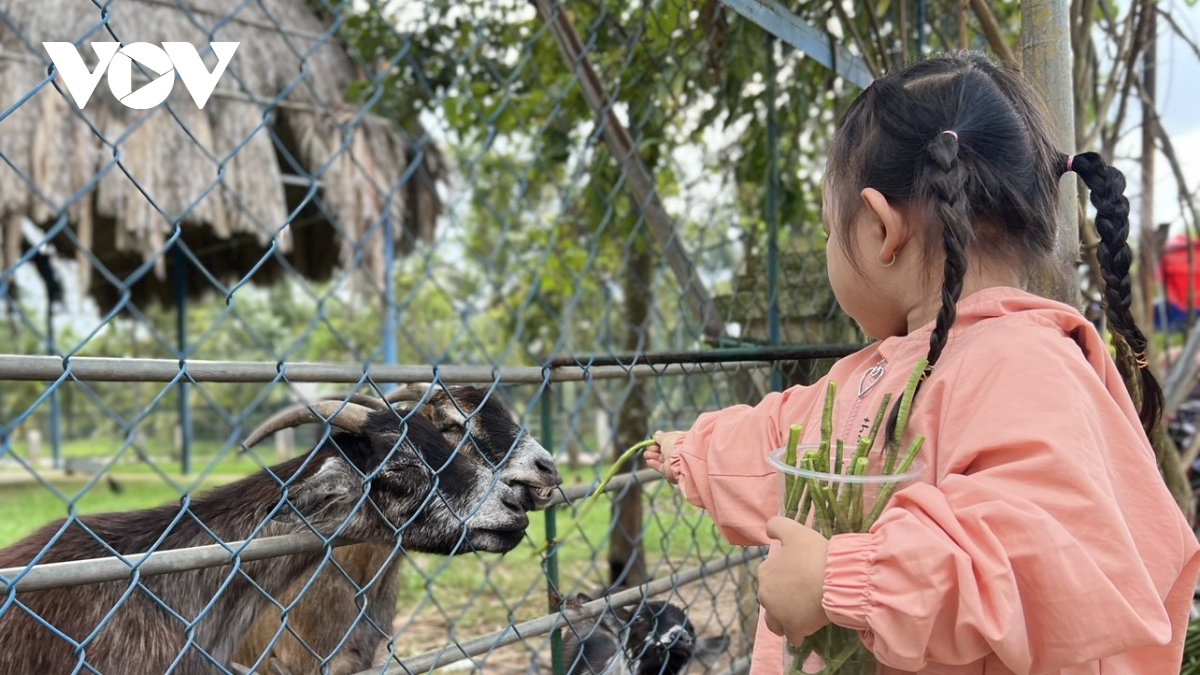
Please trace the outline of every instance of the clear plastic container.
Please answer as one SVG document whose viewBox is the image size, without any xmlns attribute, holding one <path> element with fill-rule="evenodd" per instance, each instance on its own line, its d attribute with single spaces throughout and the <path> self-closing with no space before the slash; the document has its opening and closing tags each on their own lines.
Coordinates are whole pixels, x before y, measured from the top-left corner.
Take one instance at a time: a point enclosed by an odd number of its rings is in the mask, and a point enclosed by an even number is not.
<svg viewBox="0 0 1200 675">
<path fill-rule="evenodd" d="M 878 449 L 871 451 L 855 472 L 855 454 L 852 448 L 845 448 L 839 465 L 836 449 L 830 449 L 827 460 L 821 455 L 819 444 L 798 445 L 796 456 L 799 464 L 808 453 L 815 453 L 814 463 L 808 468 L 786 464 L 786 447 L 769 454 L 769 461 L 779 474 L 778 486 L 781 515 L 800 520 L 827 537 L 838 534 L 864 532 L 896 492 L 917 481 L 923 473 L 924 463 L 919 453 L 902 474 L 897 471 L 903 460 L 903 452 L 892 458 L 892 475 L 883 474 L 885 460 Z M 797 645 L 788 645 L 783 654 L 785 675 L 875 675 L 878 665 L 873 655 L 863 644 L 857 631 L 829 624 Z"/>
</svg>

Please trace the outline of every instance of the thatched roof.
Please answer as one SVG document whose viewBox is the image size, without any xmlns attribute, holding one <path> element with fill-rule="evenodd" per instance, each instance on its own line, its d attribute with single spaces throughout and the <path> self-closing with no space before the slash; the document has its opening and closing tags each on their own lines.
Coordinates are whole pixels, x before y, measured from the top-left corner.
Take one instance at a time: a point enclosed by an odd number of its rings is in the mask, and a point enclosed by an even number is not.
<svg viewBox="0 0 1200 675">
<path fill-rule="evenodd" d="M 134 302 L 172 299 L 172 255 L 164 249 L 181 215 L 184 241 L 209 273 L 227 283 L 243 278 L 268 253 L 274 236 L 290 267 L 309 279 L 325 279 L 336 269 L 361 268 L 382 284 L 383 240 L 380 214 L 388 213 L 399 254 L 409 251 L 415 241 L 431 241 L 441 205 L 431 188 L 442 167 L 432 146 L 411 147 L 425 132 L 407 123 L 408 133 L 347 103 L 347 87 L 362 76 L 342 43 L 302 0 L 117 0 L 103 4 L 107 17 L 103 25 L 100 7 L 86 0 L 0 0 L 8 24 L 0 23 L 0 112 L 25 101 L 0 122 L 0 152 L 9 165 L 0 165 L 0 270 L 12 266 L 22 247 L 19 222 L 23 215 L 49 231 L 66 215 L 69 228 L 52 240 L 58 253 L 101 265 L 120 281 L 147 264 L 150 271 L 131 288 Z M 130 110 L 115 100 L 104 80 L 80 112 L 60 80 L 46 81 L 50 60 L 41 42 L 82 40 L 78 48 L 91 71 L 97 62 L 90 41 L 152 42 L 185 41 L 203 51 L 212 40 L 241 43 L 206 107 L 199 111 L 179 79 L 167 103 L 149 111 Z M 90 294 L 106 309 L 119 299 L 123 291 L 94 264 L 82 266 Z M 289 271 L 273 259 L 253 274 L 254 283 L 268 283 Z M 317 199 L 307 199 L 309 189 L 284 175 L 321 173 Z M 188 288 L 193 295 L 213 288 L 205 274 L 191 265 Z M 415 173 L 405 174 L 413 158 L 423 159 Z M 134 68 L 134 89 L 148 81 Z M 201 54 L 209 70 L 216 62 L 213 54 Z M 364 258 L 355 261 L 356 243 Z"/>
</svg>

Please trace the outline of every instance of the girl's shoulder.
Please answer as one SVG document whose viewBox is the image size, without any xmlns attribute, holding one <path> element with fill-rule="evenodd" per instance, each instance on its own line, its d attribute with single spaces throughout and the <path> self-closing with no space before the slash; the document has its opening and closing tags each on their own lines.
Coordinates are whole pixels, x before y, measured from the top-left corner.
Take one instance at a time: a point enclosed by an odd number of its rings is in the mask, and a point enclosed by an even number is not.
<svg viewBox="0 0 1200 675">
<path fill-rule="evenodd" d="M 959 342 L 959 349 L 954 350 L 970 360 L 985 359 L 996 364 L 1012 360 L 1024 362 L 1042 362 L 1047 366 L 1068 365 L 1064 361 L 1079 363 L 1081 359 L 1090 363 L 1095 357 L 1109 355 L 1108 346 L 1094 325 L 1077 309 L 1069 305 L 1016 289 L 1004 289 L 991 294 L 981 294 L 962 309 L 950 340 Z M 947 356 L 952 351 L 948 343 Z"/>
<path fill-rule="evenodd" d="M 966 297 L 958 304 L 958 314 L 945 349 L 934 368 L 935 373 L 946 374 L 950 371 L 969 371 L 977 375 L 1036 363 L 1041 370 L 1076 370 L 1080 367 L 1093 370 L 1107 358 L 1107 346 L 1094 326 L 1074 307 L 1015 288 L 998 287 L 983 290 Z M 928 325 L 906 336 L 891 338 L 880 344 L 883 356 L 894 362 L 913 363 L 928 353 L 929 341 L 935 324 L 931 321 Z"/>
<path fill-rule="evenodd" d="M 1069 306 L 1040 298 L 1005 311 L 977 317 L 965 323 L 957 335 L 952 334 L 941 361 L 934 370 L 941 370 L 939 380 L 957 396 L 991 398 L 1004 392 L 1030 401 L 1063 396 L 1087 400 L 1097 400 L 1126 396 L 1121 380 L 1107 342 L 1082 314 Z"/>
</svg>

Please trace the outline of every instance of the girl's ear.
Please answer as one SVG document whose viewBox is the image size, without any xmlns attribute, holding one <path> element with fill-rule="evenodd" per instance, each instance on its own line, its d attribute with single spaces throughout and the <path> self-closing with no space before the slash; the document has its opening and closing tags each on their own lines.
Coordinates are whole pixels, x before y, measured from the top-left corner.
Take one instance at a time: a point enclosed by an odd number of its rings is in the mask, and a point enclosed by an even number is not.
<svg viewBox="0 0 1200 675">
<path fill-rule="evenodd" d="M 904 212 L 892 205 L 882 193 L 872 188 L 864 188 L 860 194 L 871 222 L 867 225 L 871 244 L 878 252 L 878 262 L 883 265 L 890 265 L 910 237 L 909 225 L 904 216 Z"/>
</svg>

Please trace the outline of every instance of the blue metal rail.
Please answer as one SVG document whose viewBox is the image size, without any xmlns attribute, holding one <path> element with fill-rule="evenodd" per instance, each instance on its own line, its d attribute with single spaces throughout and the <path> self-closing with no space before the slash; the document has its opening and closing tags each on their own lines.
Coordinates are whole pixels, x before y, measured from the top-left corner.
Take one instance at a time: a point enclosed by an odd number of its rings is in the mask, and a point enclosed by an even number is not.
<svg viewBox="0 0 1200 675">
<path fill-rule="evenodd" d="M 862 88 L 869 86 L 874 77 L 864 59 L 851 53 L 842 46 L 835 43 L 826 31 L 819 30 L 788 10 L 776 0 L 720 0 L 724 4 L 789 45 L 830 69 L 848 81 Z"/>
</svg>

